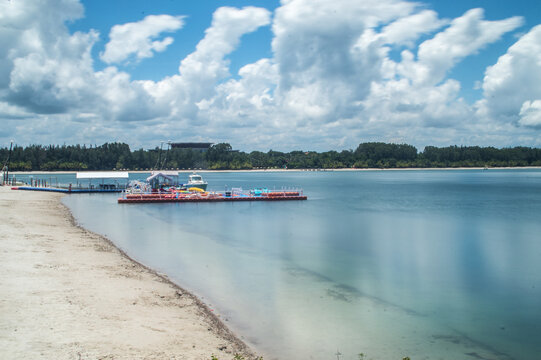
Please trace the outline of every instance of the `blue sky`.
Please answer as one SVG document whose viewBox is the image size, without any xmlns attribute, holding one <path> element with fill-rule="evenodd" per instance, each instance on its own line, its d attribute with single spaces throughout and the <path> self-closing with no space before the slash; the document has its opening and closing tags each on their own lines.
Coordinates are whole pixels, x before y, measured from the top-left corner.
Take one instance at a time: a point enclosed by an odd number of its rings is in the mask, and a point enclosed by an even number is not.
<svg viewBox="0 0 541 360">
<path fill-rule="evenodd" d="M 0 144 L 13 139 L 17 144 L 89 144 L 122 141 L 133 147 L 153 147 L 165 140 L 227 142 L 242 150 L 338 150 L 355 148 L 360 142 L 373 141 L 408 143 L 421 148 L 427 145 L 541 146 L 541 2 L 530 0 L 421 1 L 389 0 L 176 1 L 168 0 L 151 1 L 12 0 L 0 2 Z"/>
</svg>

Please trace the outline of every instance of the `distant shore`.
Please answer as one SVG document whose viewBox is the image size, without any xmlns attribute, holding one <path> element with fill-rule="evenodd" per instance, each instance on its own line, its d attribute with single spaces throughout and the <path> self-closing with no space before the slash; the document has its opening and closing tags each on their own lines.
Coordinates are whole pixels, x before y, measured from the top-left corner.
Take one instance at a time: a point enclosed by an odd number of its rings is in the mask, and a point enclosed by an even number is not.
<svg viewBox="0 0 541 360">
<path fill-rule="evenodd" d="M 200 359 L 209 360 L 213 354 L 219 359 L 232 359 L 237 352 L 247 359 L 255 358 L 254 354 L 238 337 L 233 334 L 209 308 L 193 295 L 152 270 L 132 260 L 105 238 L 77 226 L 70 212 L 60 201 L 62 195 L 56 193 L 13 191 L 7 186 L 0 186 L 0 231 L 2 235 L 0 260 L 0 357 L 10 359 Z"/>
<path fill-rule="evenodd" d="M 431 168 L 363 168 L 311 169 L 253 169 L 231 170 L 190 169 L 177 169 L 165 170 L 168 171 L 177 171 L 181 173 L 186 173 L 199 172 L 204 173 L 237 172 L 241 173 L 250 172 L 336 172 L 342 172 L 385 171 L 426 171 L 449 170 L 509 170 L 532 169 L 541 169 L 541 166 L 527 166 L 523 167 L 449 167 L 439 168 L 435 167 Z M 44 174 L 72 174 L 78 172 L 88 172 L 111 171 L 138 173 L 148 173 L 156 170 L 75 170 L 71 171 L 14 171 L 9 173 L 15 175 L 19 174 L 23 175 Z"/>
</svg>

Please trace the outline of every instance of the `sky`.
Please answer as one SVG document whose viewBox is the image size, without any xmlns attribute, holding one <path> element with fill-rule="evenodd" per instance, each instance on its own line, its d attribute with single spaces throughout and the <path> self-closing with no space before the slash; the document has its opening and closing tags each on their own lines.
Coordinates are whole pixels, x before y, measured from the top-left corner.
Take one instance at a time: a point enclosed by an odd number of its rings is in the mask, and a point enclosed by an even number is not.
<svg viewBox="0 0 541 360">
<path fill-rule="evenodd" d="M 163 141 L 229 143 L 237 150 L 319 151 L 355 149 L 359 143 L 375 141 L 412 144 L 421 150 L 426 146 L 541 146 L 541 0 L 460 0 L 452 1 L 358 0 L 223 0 L 187 1 L 165 0 L 0 0 L 0 146 L 40 144 L 102 144 L 106 142 L 125 142 L 133 149 L 155 147 Z"/>
</svg>

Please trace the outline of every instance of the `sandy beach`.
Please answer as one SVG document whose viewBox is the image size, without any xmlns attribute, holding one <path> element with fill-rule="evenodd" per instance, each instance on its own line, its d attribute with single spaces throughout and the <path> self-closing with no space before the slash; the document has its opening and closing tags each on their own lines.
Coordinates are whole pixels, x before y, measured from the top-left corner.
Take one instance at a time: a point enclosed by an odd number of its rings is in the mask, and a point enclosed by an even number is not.
<svg viewBox="0 0 541 360">
<path fill-rule="evenodd" d="M 60 203 L 61 194 L 41 192 L 15 191 L 6 186 L 0 187 L 0 226 L 1 238 L 0 267 L 0 358 L 5 359 L 210 359 L 213 354 L 219 359 L 232 359 L 237 353 L 248 359 L 256 357 L 252 351 L 238 338 L 196 297 L 172 283 L 168 279 L 133 261 L 115 247 L 106 239 L 77 226 L 67 208 Z"/>
</svg>

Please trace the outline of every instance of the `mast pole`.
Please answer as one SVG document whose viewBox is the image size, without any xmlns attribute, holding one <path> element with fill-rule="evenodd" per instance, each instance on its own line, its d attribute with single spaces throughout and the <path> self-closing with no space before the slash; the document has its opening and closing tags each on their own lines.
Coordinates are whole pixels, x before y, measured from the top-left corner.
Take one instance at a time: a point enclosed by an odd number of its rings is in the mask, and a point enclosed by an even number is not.
<svg viewBox="0 0 541 360">
<path fill-rule="evenodd" d="M 157 162 L 155 166 L 155 170 L 159 170 L 159 168 L 161 165 L 161 156 L 163 145 L 163 141 L 161 141 L 161 145 L 160 146 L 158 158 Z"/>
<path fill-rule="evenodd" d="M 167 142 L 168 146 L 167 151 L 166 151 L 164 160 L 161 166 L 162 169 L 165 169 L 165 167 L 167 160 L 168 155 L 171 145 L 171 140 L 167 140 L 169 141 Z"/>
<path fill-rule="evenodd" d="M 3 185 L 5 185 L 9 180 L 9 167 L 12 150 L 14 140 L 11 140 L 10 145 L 9 154 L 8 152 L 8 157 L 4 165 L 4 172 Z"/>
</svg>

